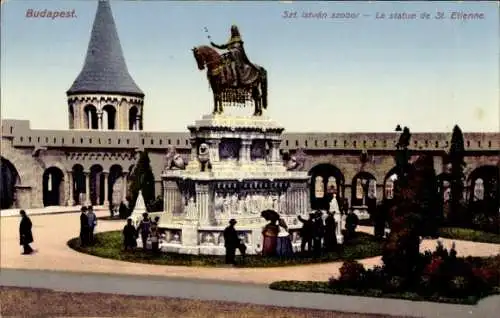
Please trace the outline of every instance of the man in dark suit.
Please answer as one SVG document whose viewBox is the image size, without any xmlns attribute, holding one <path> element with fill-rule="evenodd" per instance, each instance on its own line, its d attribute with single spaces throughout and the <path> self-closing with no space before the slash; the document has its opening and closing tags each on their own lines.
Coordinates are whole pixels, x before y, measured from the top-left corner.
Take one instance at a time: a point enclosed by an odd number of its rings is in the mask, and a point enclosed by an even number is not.
<svg viewBox="0 0 500 318">
<path fill-rule="evenodd" d="M 312 249 L 312 243 L 313 235 L 312 230 L 313 232 L 313 224 L 314 214 L 310 213 L 308 219 L 303 219 L 299 214 L 298 219 L 298 220 L 303 223 L 303 225 L 300 231 L 301 241 L 301 252 L 305 252 L 306 250 L 306 246 L 307 244 L 307 249 L 310 253 Z"/>
<path fill-rule="evenodd" d="M 238 249 L 240 245 L 240 240 L 238 236 L 237 232 L 234 226 L 235 226 L 237 222 L 235 219 L 231 219 L 228 226 L 225 229 L 223 233 L 224 237 L 224 241 L 226 252 L 226 264 L 235 264 L 235 257 L 236 249 Z"/>
<path fill-rule="evenodd" d="M 87 207 L 83 206 L 81 209 L 80 220 L 80 245 L 83 247 L 87 246 L 89 242 L 89 229 L 90 231 L 89 224 L 87 214 Z"/>
<path fill-rule="evenodd" d="M 20 214 L 22 218 L 20 224 L 19 232 L 20 234 L 20 243 L 23 247 L 23 255 L 27 255 L 33 253 L 33 250 L 30 245 L 33 241 L 32 228 L 32 223 L 29 217 L 27 216 L 25 211 L 21 209 Z"/>
</svg>

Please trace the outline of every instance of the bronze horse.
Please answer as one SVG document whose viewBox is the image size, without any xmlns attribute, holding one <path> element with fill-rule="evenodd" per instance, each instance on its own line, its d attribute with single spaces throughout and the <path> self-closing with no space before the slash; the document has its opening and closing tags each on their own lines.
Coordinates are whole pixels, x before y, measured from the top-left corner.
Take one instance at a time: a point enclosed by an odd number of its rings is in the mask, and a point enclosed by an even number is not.
<svg viewBox="0 0 500 318">
<path fill-rule="evenodd" d="M 213 114 L 222 114 L 223 110 L 222 101 L 223 103 L 222 93 L 232 89 L 236 89 L 228 79 L 225 76 L 224 68 L 227 67 L 227 63 L 221 55 L 214 49 L 208 46 L 203 45 L 192 49 L 199 70 L 207 69 L 207 76 L 213 92 L 214 100 L 214 107 Z M 250 95 L 254 101 L 255 107 L 254 116 L 262 116 L 262 109 L 267 109 L 267 72 L 262 66 L 254 65 L 258 72 L 258 76 L 254 80 L 247 83 L 238 83 L 238 88 L 244 89 Z"/>
</svg>

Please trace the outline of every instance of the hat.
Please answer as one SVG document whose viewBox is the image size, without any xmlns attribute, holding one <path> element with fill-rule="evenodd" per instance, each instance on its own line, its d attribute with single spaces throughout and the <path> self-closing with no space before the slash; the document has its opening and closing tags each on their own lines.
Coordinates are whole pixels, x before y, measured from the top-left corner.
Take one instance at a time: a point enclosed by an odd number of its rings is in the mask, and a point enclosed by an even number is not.
<svg viewBox="0 0 500 318">
<path fill-rule="evenodd" d="M 237 223 L 238 222 L 234 219 L 230 219 L 229 224 L 233 224 L 232 225 Z"/>
</svg>

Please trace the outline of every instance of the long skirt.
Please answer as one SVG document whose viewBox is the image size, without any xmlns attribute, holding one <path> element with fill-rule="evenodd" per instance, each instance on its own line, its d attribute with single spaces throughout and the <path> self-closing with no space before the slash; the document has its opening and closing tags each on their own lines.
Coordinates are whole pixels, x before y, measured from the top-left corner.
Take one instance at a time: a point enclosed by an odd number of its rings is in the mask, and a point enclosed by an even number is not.
<svg viewBox="0 0 500 318">
<path fill-rule="evenodd" d="M 277 245 L 276 250 L 277 256 L 282 257 L 292 257 L 293 255 L 293 249 L 290 236 L 285 236 L 283 237 L 278 237 L 277 240 Z"/>
<path fill-rule="evenodd" d="M 262 255 L 265 256 L 272 256 L 276 255 L 277 237 L 275 236 L 264 236 L 263 242 Z"/>
</svg>

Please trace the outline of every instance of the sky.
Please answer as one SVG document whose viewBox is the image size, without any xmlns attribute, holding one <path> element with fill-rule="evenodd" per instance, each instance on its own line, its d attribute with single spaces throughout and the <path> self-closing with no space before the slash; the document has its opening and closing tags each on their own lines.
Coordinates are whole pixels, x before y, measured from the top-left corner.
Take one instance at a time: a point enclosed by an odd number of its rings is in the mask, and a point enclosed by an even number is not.
<svg viewBox="0 0 500 318">
<path fill-rule="evenodd" d="M 389 132 L 398 124 L 409 126 L 414 132 L 450 132 L 456 123 L 465 131 L 499 131 L 499 47 L 499 6 L 494 2 L 410 2 L 359 2 L 349 3 L 327 2 L 239 2 L 110 1 L 129 71 L 141 89 L 145 92 L 144 129 L 150 131 L 187 131 L 186 127 L 212 110 L 212 98 L 205 72 L 198 70 L 191 49 L 195 46 L 209 44 L 208 33 L 214 42 L 222 43 L 228 40 L 230 26 L 235 23 L 239 26 L 249 60 L 267 68 L 269 80 L 269 107 L 265 115 L 280 123 L 290 132 Z M 68 129 L 66 92 L 82 68 L 97 4 L 94 0 L 76 1 L 10 0 L 2 4 L 1 47 L 1 118 L 30 119 L 32 129 Z M 41 10 L 75 10 L 75 17 L 57 19 L 25 18 L 28 9 Z M 331 19 L 301 18 L 302 12 L 321 12 L 329 14 L 346 12 L 358 14 L 357 18 Z M 464 21 L 450 18 L 453 11 L 469 13 L 484 13 L 484 19 Z M 388 19 L 389 13 L 417 13 L 417 20 Z M 297 12 L 297 18 L 283 18 L 284 11 Z M 430 13 L 430 19 L 420 19 L 421 13 Z M 442 12 L 445 19 L 435 19 L 437 12 Z M 385 19 L 376 19 L 383 13 L 387 14 Z"/>
</svg>

